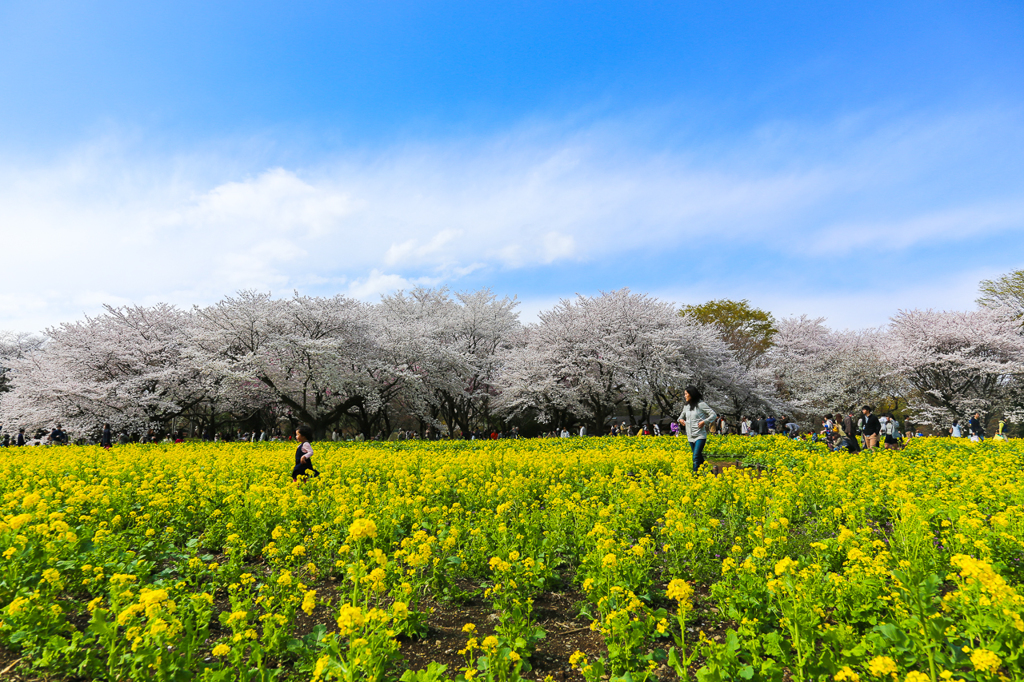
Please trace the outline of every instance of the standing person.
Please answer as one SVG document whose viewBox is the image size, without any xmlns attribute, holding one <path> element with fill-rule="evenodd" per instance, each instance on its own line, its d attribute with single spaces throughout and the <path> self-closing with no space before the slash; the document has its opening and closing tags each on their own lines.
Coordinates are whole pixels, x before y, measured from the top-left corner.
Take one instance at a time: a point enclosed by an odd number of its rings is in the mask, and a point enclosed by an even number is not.
<svg viewBox="0 0 1024 682">
<path fill-rule="evenodd" d="M 62 429 L 61 424 L 58 423 L 54 429 L 51 432 L 49 436 L 49 443 L 52 445 L 63 445 L 66 437 Z"/>
<path fill-rule="evenodd" d="M 841 416 L 842 427 L 848 438 L 854 438 L 855 433 L 854 428 L 854 422 L 852 410 L 848 410 L 844 417 L 841 411 L 837 411 L 837 421 L 839 421 Z"/>
<path fill-rule="evenodd" d="M 852 453 L 856 453 L 861 451 L 860 443 L 857 437 L 856 426 L 853 416 L 852 410 L 848 410 L 846 415 L 842 421 L 843 428 L 847 436 L 848 444 L 848 451 Z"/>
<path fill-rule="evenodd" d="M 583 437 L 587 435 L 587 430 L 585 425 L 581 425 L 579 431 L 579 437 Z"/>
<path fill-rule="evenodd" d="M 878 447 L 881 425 L 878 418 L 871 413 L 871 407 L 866 405 L 862 407 L 863 421 L 864 421 L 863 430 L 865 449 L 869 450 Z"/>
<path fill-rule="evenodd" d="M 25 435 L 25 428 L 20 428 L 17 435 L 16 440 L 16 446 L 25 446 L 26 442 Z"/>
<path fill-rule="evenodd" d="M 975 412 L 969 421 L 969 428 L 971 439 L 979 442 L 984 441 L 985 435 L 979 412 Z"/>
<path fill-rule="evenodd" d="M 950 436 L 954 438 L 961 438 L 963 434 L 959 420 L 954 419 L 951 427 L 949 431 Z"/>
<path fill-rule="evenodd" d="M 776 420 L 773 416 L 769 416 L 765 419 L 767 426 L 767 435 L 774 435 L 777 433 L 776 428 Z"/>
<path fill-rule="evenodd" d="M 695 475 L 705 460 L 703 452 L 707 438 L 707 427 L 717 416 L 716 412 L 702 400 L 702 393 L 695 386 L 687 386 L 684 392 L 685 405 L 678 421 L 683 427 L 691 447 L 693 471 Z"/>
<path fill-rule="evenodd" d="M 109 423 L 104 423 L 101 436 L 101 446 L 109 450 L 112 444 L 112 434 Z"/>
<path fill-rule="evenodd" d="M 750 435 L 750 425 L 746 416 L 741 416 L 740 423 L 740 435 L 745 436 Z"/>
<path fill-rule="evenodd" d="M 884 440 L 886 449 L 894 450 L 898 449 L 899 441 L 898 442 L 899 430 L 898 432 L 899 425 L 891 413 L 886 413 L 886 422 L 884 432 Z"/>
<path fill-rule="evenodd" d="M 832 415 L 826 415 L 822 416 L 822 432 L 825 438 L 827 447 L 830 451 L 834 450 L 834 437 Z"/>
<path fill-rule="evenodd" d="M 670 430 L 671 436 L 680 436 L 680 431 L 679 424 L 674 421 L 670 425 Z"/>
<path fill-rule="evenodd" d="M 314 468 L 311 460 L 313 453 L 313 449 L 311 444 L 312 430 L 308 425 L 303 424 L 296 429 L 295 436 L 298 446 L 295 453 L 295 465 L 292 471 L 292 481 L 298 483 L 298 476 L 303 475 L 310 471 L 314 477 L 319 476 L 320 472 Z"/>
<path fill-rule="evenodd" d="M 763 416 L 757 421 L 757 435 L 764 436 L 770 435 L 770 432 L 767 418 Z"/>
<path fill-rule="evenodd" d="M 1007 435 L 1005 430 L 1006 422 L 1005 416 L 1004 418 L 1000 419 L 998 423 L 996 438 L 1003 440 L 1007 440 Z"/>
</svg>

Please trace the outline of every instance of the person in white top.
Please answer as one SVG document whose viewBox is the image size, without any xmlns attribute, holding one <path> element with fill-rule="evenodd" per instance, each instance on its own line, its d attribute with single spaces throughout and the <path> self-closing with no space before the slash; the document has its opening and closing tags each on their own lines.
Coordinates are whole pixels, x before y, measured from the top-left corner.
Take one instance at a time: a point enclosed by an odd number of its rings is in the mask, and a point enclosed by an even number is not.
<svg viewBox="0 0 1024 682">
<path fill-rule="evenodd" d="M 703 450 L 707 439 L 707 428 L 719 415 L 703 400 L 700 392 L 695 386 L 687 386 L 684 392 L 685 405 L 678 421 L 683 427 L 692 449 L 693 461 L 693 472 L 696 474 L 704 460 Z"/>
</svg>

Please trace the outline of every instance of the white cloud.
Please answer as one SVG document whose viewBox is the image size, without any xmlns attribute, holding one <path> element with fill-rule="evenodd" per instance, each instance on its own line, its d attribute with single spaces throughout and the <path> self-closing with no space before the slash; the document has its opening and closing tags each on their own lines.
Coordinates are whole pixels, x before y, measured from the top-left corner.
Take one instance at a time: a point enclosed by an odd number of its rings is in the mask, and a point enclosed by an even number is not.
<svg viewBox="0 0 1024 682">
<path fill-rule="evenodd" d="M 895 249 L 1024 227 L 1024 206 L 1017 197 L 1024 170 L 999 155 L 1021 138 L 1018 118 L 1000 113 L 879 122 L 868 115 L 813 129 L 780 124 L 766 126 L 745 137 L 699 145 L 662 142 L 667 132 L 618 120 L 575 131 L 553 125 L 521 128 L 487 139 L 445 141 L 337 156 L 298 167 L 245 163 L 223 152 L 171 158 L 147 157 L 106 139 L 70 153 L 62 160 L 29 164 L 0 158 L 0 254 L 4 284 L 0 300 L 0 328 L 34 329 L 98 310 L 98 301 L 207 303 L 242 287 L 286 293 L 295 286 L 332 288 L 363 298 L 419 284 L 444 283 L 489 269 L 505 271 L 614 258 L 629 251 L 731 249 L 738 253 L 738 285 L 759 286 L 743 279 L 742 256 L 753 251 L 786 259 L 852 249 L 882 239 Z"/>
<path fill-rule="evenodd" d="M 1024 228 L 1024 201 L 1006 201 L 997 203 L 985 203 L 925 213 L 898 220 L 880 220 L 840 224 L 822 231 L 814 240 L 814 251 L 818 253 L 834 253 L 838 250 L 844 252 L 866 247 L 903 249 L 928 241 L 938 242 L 955 241 L 978 235 Z"/>
<path fill-rule="evenodd" d="M 375 300 L 381 295 L 401 290 L 409 290 L 419 286 L 426 287 L 433 287 L 441 283 L 441 279 L 424 277 L 412 279 L 408 279 L 396 274 L 388 274 L 374 268 L 366 278 L 354 280 L 348 287 L 346 294 L 356 299 L 367 300 Z"/>
</svg>

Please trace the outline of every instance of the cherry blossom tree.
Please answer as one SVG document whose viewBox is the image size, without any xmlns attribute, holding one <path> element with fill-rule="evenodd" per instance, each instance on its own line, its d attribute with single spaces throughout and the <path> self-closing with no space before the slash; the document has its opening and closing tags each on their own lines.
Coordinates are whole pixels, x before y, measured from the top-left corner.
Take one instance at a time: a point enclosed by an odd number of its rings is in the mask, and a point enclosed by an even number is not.
<svg viewBox="0 0 1024 682">
<path fill-rule="evenodd" d="M 40 349 L 45 342 L 45 338 L 36 334 L 0 331 L 0 393 L 10 390 L 10 382 L 9 373 L 11 369 L 11 364 Z"/>
<path fill-rule="evenodd" d="M 824 318 L 811 318 L 804 315 L 780 320 L 772 349 L 765 355 L 762 367 L 768 373 L 783 404 L 781 408 L 795 415 L 807 425 L 816 425 L 823 414 L 858 409 L 862 404 L 898 403 L 904 400 L 909 387 L 899 374 L 893 372 L 883 351 L 888 333 L 886 329 L 849 330 L 837 331 L 826 327 Z"/>
<path fill-rule="evenodd" d="M 689 316 L 679 316 L 672 304 L 624 289 L 591 297 L 579 296 L 574 300 L 562 300 L 553 309 L 540 314 L 540 323 L 526 327 L 524 346 L 509 353 L 502 381 L 503 394 L 498 403 L 506 414 L 519 414 L 531 409 L 538 409 L 541 420 L 562 425 L 580 419 L 596 432 L 602 432 L 609 418 L 622 408 L 629 412 L 634 421 L 646 421 L 656 409 L 664 415 L 674 415 L 681 408 L 683 387 L 692 383 L 707 391 L 710 397 L 726 398 L 755 392 L 730 350 L 711 325 L 702 325 Z"/>
<path fill-rule="evenodd" d="M 409 409 L 425 420 L 436 425 L 444 424 L 451 435 L 459 431 L 466 436 L 484 425 L 490 417 L 491 403 L 497 392 L 496 384 L 503 356 L 520 342 L 521 328 L 515 308 L 519 304 L 512 298 L 499 298 L 488 289 L 452 295 L 446 290 L 417 289 L 407 293 L 401 292 L 384 298 L 379 305 L 383 323 L 381 330 L 384 346 L 409 348 L 410 366 L 419 378 L 406 395 Z"/>
<path fill-rule="evenodd" d="M 48 341 L 12 363 L 13 389 L 1 397 L 4 417 L 27 427 L 45 427 L 62 420 L 74 432 L 95 432 L 103 422 L 110 422 L 114 428 L 154 426 L 165 422 L 208 398 L 212 386 L 211 377 L 188 361 L 191 315 L 172 306 L 161 304 L 152 307 L 130 306 L 117 308 L 105 305 L 105 314 L 47 329 Z"/>
<path fill-rule="evenodd" d="M 1024 339 L 1015 310 L 1005 307 L 984 307 L 974 311 L 958 312 L 923 310 L 902 311 L 893 318 L 883 346 L 884 358 L 893 372 L 907 382 L 913 390 L 909 397 L 910 406 L 923 422 L 944 427 L 954 419 L 963 419 L 977 411 L 983 418 L 1003 411 L 1014 417 L 1020 417 L 1019 405 L 1016 401 L 1024 374 Z"/>
<path fill-rule="evenodd" d="M 263 392 L 269 399 L 291 412 L 294 418 L 310 425 L 319 438 L 344 415 L 359 416 L 359 407 L 371 414 L 378 412 L 382 388 L 374 375 L 372 326 L 367 305 L 343 296 L 315 297 L 295 295 L 289 299 L 273 299 L 270 294 L 244 291 L 206 308 L 196 309 L 198 347 L 204 365 L 228 378 L 235 391 Z"/>
</svg>

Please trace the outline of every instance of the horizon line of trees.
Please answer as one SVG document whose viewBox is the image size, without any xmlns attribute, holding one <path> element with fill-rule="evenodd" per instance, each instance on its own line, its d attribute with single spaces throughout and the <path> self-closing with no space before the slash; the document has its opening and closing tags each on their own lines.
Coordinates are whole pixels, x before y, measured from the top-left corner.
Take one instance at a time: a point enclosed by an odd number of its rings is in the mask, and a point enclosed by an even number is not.
<svg viewBox="0 0 1024 682">
<path fill-rule="evenodd" d="M 463 293 L 421 288 L 366 303 L 342 296 L 274 298 L 268 293 L 241 291 L 210 306 L 183 310 L 171 305 L 106 307 L 103 314 L 49 328 L 44 336 L 0 332 L 0 424 L 5 432 L 50 428 L 59 421 L 72 433 L 96 435 L 104 422 L 119 431 L 187 429 L 197 433 L 310 424 L 317 438 L 336 430 L 374 438 L 401 427 L 467 437 L 476 432 L 519 426 L 526 435 L 555 427 L 584 425 L 592 435 L 606 432 L 612 419 L 638 424 L 680 413 L 684 387 L 695 384 L 726 417 L 790 414 L 808 428 L 820 422 L 821 415 L 871 404 L 941 430 L 973 413 L 1019 421 L 1024 414 L 1024 270 L 982 283 L 977 309 L 969 311 L 902 310 L 881 328 L 836 331 L 825 326 L 823 318 L 796 317 L 779 319 L 742 301 L 720 300 L 677 308 L 671 303 L 625 289 L 562 300 L 531 324 L 520 323 L 515 298 L 499 298 L 487 289 Z"/>
</svg>

